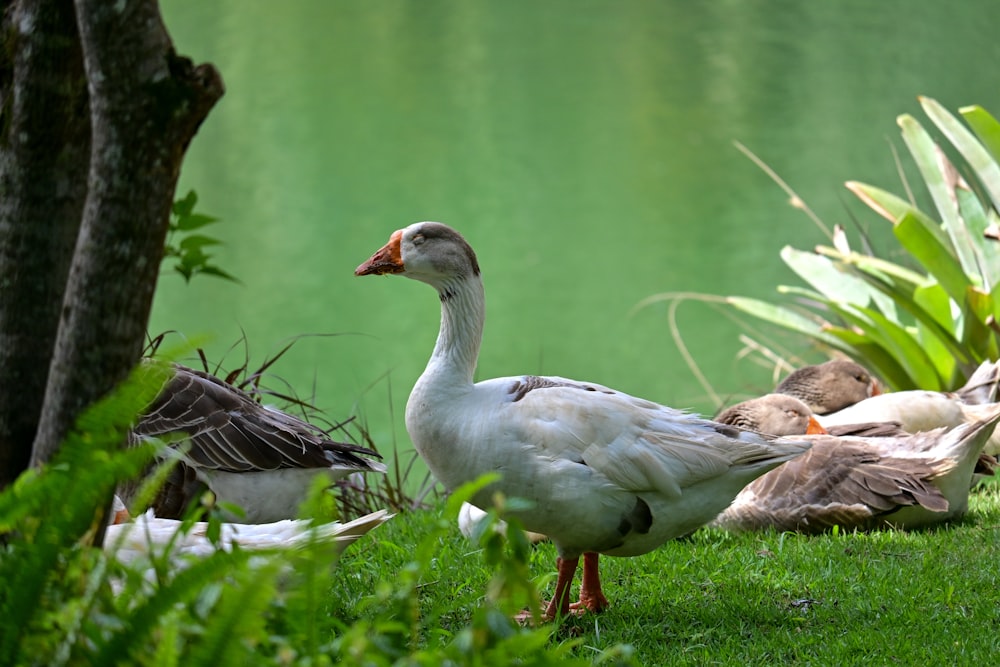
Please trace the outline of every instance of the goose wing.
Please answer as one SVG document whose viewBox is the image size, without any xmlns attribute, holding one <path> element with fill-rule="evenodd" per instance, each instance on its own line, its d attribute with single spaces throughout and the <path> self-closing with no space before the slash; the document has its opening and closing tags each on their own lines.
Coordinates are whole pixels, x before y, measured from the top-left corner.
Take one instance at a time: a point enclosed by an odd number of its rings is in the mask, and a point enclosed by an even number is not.
<svg viewBox="0 0 1000 667">
<path fill-rule="evenodd" d="M 785 460 L 801 453 L 809 446 L 797 441 L 774 442 L 773 438 L 717 423 L 595 384 L 580 383 L 560 378 L 542 378 L 528 376 L 516 382 L 510 392 L 513 416 L 521 425 L 520 439 L 530 442 L 540 456 L 573 460 L 599 471 L 618 487 L 631 492 L 655 491 L 670 497 L 679 497 L 684 488 L 727 473 L 734 467 Z"/>
<path fill-rule="evenodd" d="M 190 439 L 190 448 L 185 457 L 194 465 L 229 472 L 272 470 L 281 468 L 344 467 L 362 470 L 381 470 L 383 465 L 358 456 L 380 456 L 372 450 L 352 444 L 333 441 L 320 429 L 291 415 L 264 407 L 243 391 L 209 374 L 177 365 L 175 374 L 147 410 L 133 430 L 137 437 L 146 437 L 182 433 Z"/>
<path fill-rule="evenodd" d="M 783 530 L 820 531 L 835 526 L 864 527 L 870 520 L 905 506 L 919 505 L 933 512 L 948 511 L 948 501 L 931 481 L 938 473 L 931 460 L 882 455 L 876 447 L 859 440 L 814 435 L 812 449 L 802 456 L 790 461 L 758 478 L 748 485 L 717 521 L 719 525 L 744 529 L 771 527 Z"/>
</svg>

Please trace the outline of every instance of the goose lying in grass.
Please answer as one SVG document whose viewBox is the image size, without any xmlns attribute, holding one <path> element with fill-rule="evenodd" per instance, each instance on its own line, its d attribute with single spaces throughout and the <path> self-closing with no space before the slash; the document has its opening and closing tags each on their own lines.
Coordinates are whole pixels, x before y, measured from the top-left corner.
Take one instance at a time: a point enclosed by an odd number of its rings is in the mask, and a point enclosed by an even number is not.
<svg viewBox="0 0 1000 667">
<path fill-rule="evenodd" d="M 714 518 L 749 481 L 808 448 L 797 439 L 774 439 L 716 423 L 599 385 L 557 377 L 517 376 L 473 382 L 485 321 L 485 295 L 475 252 L 458 232 L 441 223 L 423 222 L 392 233 L 389 242 L 355 270 L 356 276 L 398 274 L 427 283 L 436 290 L 441 304 L 441 326 L 431 359 L 411 392 L 406 409 L 406 425 L 413 444 L 439 481 L 451 490 L 488 472 L 499 472 L 503 479 L 481 490 L 472 503 L 484 508 L 495 491 L 527 500 L 533 507 L 515 513 L 527 529 L 548 535 L 559 552 L 556 591 L 544 614 L 549 618 L 570 613 L 569 592 L 581 555 L 585 558 L 578 610 L 600 611 L 608 605 L 600 584 L 597 555 L 634 556 L 651 551 L 666 541 L 687 534 Z"/>
<path fill-rule="evenodd" d="M 159 518 L 150 510 L 132 520 L 128 516 L 122 501 L 116 495 L 114 503 L 115 524 L 107 526 L 104 541 L 105 550 L 121 562 L 128 564 L 140 558 L 161 556 L 172 542 L 171 554 L 178 561 L 187 556 L 205 557 L 215 552 L 217 547 L 207 538 L 208 522 L 195 522 L 188 531 L 178 534 L 183 522 L 178 520 Z M 229 551 L 235 546 L 247 550 L 263 550 L 282 547 L 292 547 L 312 541 L 334 544 L 338 553 L 374 528 L 393 517 L 384 509 L 345 523 L 336 522 L 320 523 L 297 519 L 257 524 L 222 523 L 218 548 Z"/>
<path fill-rule="evenodd" d="M 945 392 L 914 390 L 877 394 L 833 411 L 835 405 L 842 405 L 848 396 L 857 396 L 857 382 L 851 379 L 852 373 L 839 371 L 828 362 L 812 368 L 813 372 L 799 377 L 796 382 L 789 383 L 787 379 L 779 385 L 780 392 L 794 396 L 812 406 L 819 422 L 825 428 L 840 425 L 873 422 L 898 422 L 903 430 L 913 433 L 944 427 L 954 427 L 964 423 L 985 420 L 993 411 L 992 403 L 997 400 L 997 389 L 1000 382 L 1000 363 L 984 362 L 970 377 L 965 385 L 954 392 Z M 1000 434 L 994 434 L 984 446 L 985 453 L 992 455 L 1000 454 Z M 852 362 L 837 362 L 842 365 L 855 366 L 855 375 L 868 374 L 862 367 Z"/>
<path fill-rule="evenodd" d="M 182 462 L 172 470 L 152 507 L 159 518 L 181 518 L 188 504 L 207 487 L 219 501 L 240 506 L 246 514 L 229 518 L 245 523 L 265 523 L 296 517 L 314 476 L 325 475 L 331 483 L 354 472 L 385 472 L 384 464 L 363 457 L 379 457 L 377 452 L 357 445 L 333 441 L 319 428 L 286 413 L 265 407 L 241 390 L 207 373 L 176 365 L 175 372 L 134 428 L 132 437 L 139 439 L 177 434 L 187 437 L 179 442 Z M 126 484 L 120 490 L 127 501 L 135 491 L 137 484 Z"/>
<path fill-rule="evenodd" d="M 843 359 L 834 359 L 821 364 L 804 366 L 793 371 L 779 383 L 773 393 L 792 395 L 802 401 L 815 415 L 824 415 L 858 403 L 873 396 L 881 395 L 881 388 L 877 380 L 862 366 L 852 361 Z"/>
<path fill-rule="evenodd" d="M 771 528 L 784 531 L 821 532 L 837 525 L 844 529 L 868 529 L 881 526 L 919 528 L 959 518 L 967 511 L 969 482 L 980 460 L 980 451 L 1000 418 L 1000 404 L 995 404 L 983 420 L 916 434 L 898 433 L 881 437 L 806 435 L 813 446 L 807 453 L 771 471 L 750 483 L 712 524 L 729 530 L 753 530 Z M 776 434 L 800 434 L 812 418 L 808 406 L 791 396 L 772 394 L 731 407 L 716 418 L 721 421 L 749 426 L 764 425 Z M 896 425 L 861 425 L 840 430 L 871 431 L 883 426 L 889 431 L 898 431 Z"/>
</svg>

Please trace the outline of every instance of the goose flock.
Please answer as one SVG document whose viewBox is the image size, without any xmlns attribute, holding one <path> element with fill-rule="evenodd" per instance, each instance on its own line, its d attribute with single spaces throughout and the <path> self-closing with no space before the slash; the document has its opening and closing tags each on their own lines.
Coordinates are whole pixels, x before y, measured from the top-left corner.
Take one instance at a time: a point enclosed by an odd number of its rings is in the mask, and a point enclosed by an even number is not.
<svg viewBox="0 0 1000 667">
<path fill-rule="evenodd" d="M 522 375 L 473 381 L 486 315 L 483 280 L 476 253 L 458 231 L 438 222 L 419 222 L 392 233 L 387 243 L 356 269 L 355 276 L 400 275 L 428 284 L 440 299 L 441 323 L 434 349 L 406 404 L 405 422 L 411 441 L 436 478 L 450 490 L 490 473 L 499 473 L 500 480 L 478 492 L 459 523 L 466 535 L 496 491 L 528 502 L 514 514 L 527 530 L 547 535 L 558 551 L 555 592 L 545 611 L 545 618 L 605 609 L 609 604 L 600 581 L 598 555 L 637 556 L 706 525 L 743 530 L 769 527 L 814 532 L 837 525 L 858 530 L 882 525 L 917 527 L 957 518 L 967 510 L 969 488 L 1000 414 L 1000 405 L 995 403 L 998 366 L 984 363 L 967 393 L 917 392 L 898 401 L 881 392 L 877 381 L 855 363 L 836 361 L 787 379 L 779 389 L 792 407 L 771 399 L 772 405 L 730 411 L 725 419 L 708 420 L 591 382 L 548 376 Z M 583 571 L 578 601 L 570 604 L 570 588 L 582 557 Z M 958 415 L 946 423 L 925 423 L 934 410 Z"/>
<path fill-rule="evenodd" d="M 471 537 L 496 493 L 521 500 L 510 514 L 539 539 L 550 539 L 557 551 L 555 591 L 544 612 L 545 620 L 609 607 L 599 573 L 599 556 L 638 556 L 706 526 L 739 531 L 769 529 L 815 533 L 830 529 L 919 528 L 960 518 L 967 510 L 969 490 L 979 476 L 993 474 L 1000 443 L 993 430 L 1000 419 L 1000 363 L 985 363 L 954 393 L 920 391 L 883 393 L 877 380 L 859 364 L 841 359 L 793 371 L 771 394 L 729 407 L 710 420 L 594 383 L 553 376 L 520 375 L 474 381 L 486 316 L 484 285 L 476 253 L 457 230 L 437 222 L 419 222 L 392 233 L 387 243 L 354 270 L 356 276 L 399 275 L 425 283 L 436 291 L 442 316 L 435 346 L 408 399 L 404 421 L 414 448 L 447 491 L 494 472 L 500 479 L 477 492 L 461 510 L 459 529 Z M 332 440 L 321 430 L 293 416 L 264 407 L 238 389 L 206 373 L 176 365 L 173 376 L 133 430 L 132 441 L 179 433 L 184 437 L 168 449 L 179 460 L 149 512 L 132 521 L 123 510 L 109 540 L 122 560 L 153 551 L 178 532 L 176 518 L 207 488 L 220 500 L 242 508 L 225 527 L 225 544 L 254 549 L 300 541 L 308 530 L 344 547 L 391 517 L 385 510 L 351 522 L 312 529 L 294 519 L 312 478 L 321 474 L 332 482 L 346 475 L 386 472 L 374 450 Z M 180 551 L 195 555 L 209 548 L 199 528 L 183 539 Z M 582 558 L 582 576 L 577 601 L 569 594 Z M 121 488 L 127 501 L 134 487 Z"/>
</svg>

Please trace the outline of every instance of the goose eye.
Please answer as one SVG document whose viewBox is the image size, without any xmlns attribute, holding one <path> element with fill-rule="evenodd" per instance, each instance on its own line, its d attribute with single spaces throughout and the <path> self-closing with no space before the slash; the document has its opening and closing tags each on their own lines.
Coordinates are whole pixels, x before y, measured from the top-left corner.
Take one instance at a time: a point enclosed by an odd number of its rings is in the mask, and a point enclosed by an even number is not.
<svg viewBox="0 0 1000 667">
<path fill-rule="evenodd" d="M 425 240 L 425 238 L 423 234 L 418 234 L 413 237 L 412 242 L 415 245 L 421 245 Z"/>
</svg>

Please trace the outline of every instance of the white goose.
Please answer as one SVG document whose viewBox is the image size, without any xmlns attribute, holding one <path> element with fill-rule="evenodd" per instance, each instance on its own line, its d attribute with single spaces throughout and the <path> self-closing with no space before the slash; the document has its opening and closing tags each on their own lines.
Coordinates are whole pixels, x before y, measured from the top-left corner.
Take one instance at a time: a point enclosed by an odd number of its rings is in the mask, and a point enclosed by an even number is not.
<svg viewBox="0 0 1000 667">
<path fill-rule="evenodd" d="M 600 586 L 597 555 L 634 556 L 648 552 L 670 539 L 685 535 L 714 518 L 750 480 L 809 448 L 801 440 L 772 438 L 726 426 L 595 384 L 554 377 L 520 376 L 473 382 L 485 319 L 484 291 L 476 254 L 459 233 L 442 223 L 422 222 L 393 233 L 388 243 L 354 271 L 356 275 L 398 274 L 427 283 L 437 290 L 442 310 L 441 327 L 431 359 L 409 396 L 405 424 L 415 448 L 445 487 L 451 490 L 488 472 L 500 472 L 501 481 L 481 491 L 472 503 L 485 508 L 495 490 L 530 501 L 533 508 L 516 513 L 527 529 L 548 535 L 559 551 L 557 588 L 545 614 L 548 619 L 570 613 L 569 592 L 581 554 L 585 558 L 578 610 L 600 611 L 608 605 Z"/>
<path fill-rule="evenodd" d="M 114 500 L 114 524 L 107 526 L 104 539 L 104 548 L 121 562 L 130 563 L 140 558 L 162 555 L 169 545 L 173 557 L 179 562 L 188 556 L 203 557 L 215 552 L 217 548 L 207 537 L 208 522 L 196 522 L 178 535 L 183 523 L 179 520 L 159 518 L 150 509 L 134 519 L 130 518 L 121 499 L 116 496 Z M 312 541 L 335 544 L 338 553 L 376 527 L 384 523 L 394 516 L 384 509 L 345 523 L 338 522 L 314 523 L 308 520 L 294 519 L 258 524 L 240 524 L 224 522 L 220 526 L 219 549 L 230 551 L 235 545 L 247 550 L 261 550 L 292 547 Z"/>
<path fill-rule="evenodd" d="M 321 429 L 289 414 L 263 406 L 242 390 L 209 374 L 175 364 L 174 374 L 144 413 L 130 435 L 134 440 L 176 434 L 187 437 L 180 449 L 182 461 L 171 472 L 152 506 L 158 518 L 179 518 L 184 515 L 187 505 L 207 487 L 216 495 L 217 500 L 242 507 L 246 515 L 226 518 L 243 523 L 265 523 L 294 518 L 310 487 L 312 478 L 321 474 L 333 482 L 355 472 L 386 472 L 385 464 L 363 457 L 379 457 L 378 452 L 353 444 L 333 441 Z M 129 503 L 138 486 L 138 480 L 120 486 L 120 491 Z"/>
<path fill-rule="evenodd" d="M 161 557 L 169 550 L 171 567 L 181 570 L 189 561 L 209 556 L 218 549 L 228 551 L 237 547 L 244 550 L 261 552 L 296 547 L 314 542 L 331 546 L 338 554 L 370 531 L 388 521 L 393 515 L 384 510 L 368 514 L 346 523 L 337 522 L 315 523 L 305 520 L 284 520 L 253 525 L 247 524 L 221 523 L 218 546 L 207 537 L 208 523 L 198 521 L 182 530 L 183 521 L 159 518 L 150 510 L 131 520 L 120 497 L 115 496 L 113 508 L 114 524 L 107 526 L 103 543 L 105 553 L 124 564 L 129 565 L 143 563 L 147 580 L 155 580 L 155 570 L 150 562 Z M 121 584 L 113 582 L 117 590 Z"/>
<path fill-rule="evenodd" d="M 487 519 L 488 514 L 481 509 L 466 502 L 461 505 L 457 521 L 461 533 L 470 540 L 474 540 L 480 524 Z M 525 530 L 525 537 L 532 543 L 537 543 L 545 540 L 546 536 L 542 534 Z M 508 528 L 508 524 L 502 520 L 498 520 L 493 527 L 499 533 L 506 535 Z"/>
<path fill-rule="evenodd" d="M 965 514 L 968 505 L 969 481 L 980 462 L 980 451 L 1000 418 L 1000 404 L 993 404 L 986 419 L 917 434 L 899 433 L 881 437 L 808 435 L 813 447 L 807 453 L 763 475 L 748 485 L 712 524 L 731 530 L 755 530 L 769 528 L 783 531 L 820 532 L 836 526 L 849 530 L 889 526 L 915 529 L 952 520 Z M 717 420 L 786 435 L 812 433 L 814 421 L 807 406 L 796 398 L 781 394 L 771 394 L 738 404 L 718 415 Z M 859 432 L 879 432 L 881 428 L 897 432 L 895 425 L 885 423 L 831 427 Z"/>
</svg>

